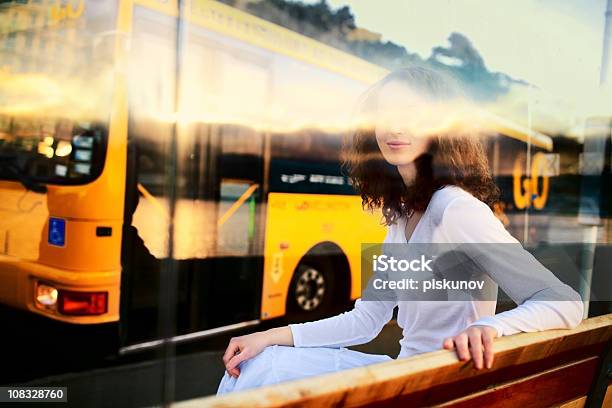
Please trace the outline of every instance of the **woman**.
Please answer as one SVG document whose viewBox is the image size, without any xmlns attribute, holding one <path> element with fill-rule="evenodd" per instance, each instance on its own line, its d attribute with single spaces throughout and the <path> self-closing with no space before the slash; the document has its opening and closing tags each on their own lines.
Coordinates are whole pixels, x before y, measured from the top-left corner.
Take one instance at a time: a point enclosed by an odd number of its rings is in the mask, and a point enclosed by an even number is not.
<svg viewBox="0 0 612 408">
<path fill-rule="evenodd" d="M 459 88 L 450 78 L 424 67 L 412 67 L 390 73 L 372 88 L 363 99 L 360 124 L 353 134 L 345 164 L 366 208 L 382 210 L 388 230 L 385 243 L 519 243 L 505 229 L 492 210 L 497 201 L 498 191 L 489 173 L 486 156 L 473 128 L 461 123 L 464 98 Z M 543 276 L 533 277 L 533 271 L 512 266 L 501 273 L 491 267 L 487 285 L 496 293 L 498 283 L 519 306 L 495 316 L 495 300 L 445 301 L 356 300 L 353 310 L 322 320 L 285 326 L 234 338 L 230 342 L 223 358 L 227 370 L 217 390 L 219 394 L 391 360 L 387 355 L 373 355 L 350 350 L 344 347 L 370 342 L 392 317 L 394 307 L 398 306 L 397 324 L 403 329 L 399 358 L 443 348 L 454 349 L 460 361 L 473 359 L 476 369 L 491 368 L 493 361 L 493 339 L 505 335 L 559 328 L 573 328 L 582 320 L 583 308 L 579 295 L 545 269 Z"/>
</svg>

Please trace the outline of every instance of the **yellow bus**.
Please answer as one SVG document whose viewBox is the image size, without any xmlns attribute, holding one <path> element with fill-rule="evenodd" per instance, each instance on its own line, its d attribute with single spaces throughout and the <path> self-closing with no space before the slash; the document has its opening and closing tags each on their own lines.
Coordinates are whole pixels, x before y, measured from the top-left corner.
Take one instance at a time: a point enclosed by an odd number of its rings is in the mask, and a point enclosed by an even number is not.
<svg viewBox="0 0 612 408">
<path fill-rule="evenodd" d="M 224 4 L 205 0 L 194 0 L 178 3 L 174 0 L 72 0 L 67 2 L 22 0 L 2 4 L 0 79 L 0 303 L 11 310 L 18 309 L 67 325 L 110 327 L 124 352 L 155 346 L 169 333 L 176 342 L 255 324 L 271 318 L 314 319 L 341 310 L 360 295 L 360 243 L 382 241 L 385 231 L 379 214 L 366 213 L 340 165 L 341 136 L 350 122 L 352 104 L 365 89 L 388 71 L 381 67 Z M 493 170 L 503 188 L 509 209 L 522 216 L 530 207 L 541 211 L 548 199 L 548 175 L 522 174 L 527 163 L 554 150 L 551 137 L 497 119 L 496 132 L 487 142 Z M 175 327 L 160 333 L 164 312 Z M 522 236 L 520 221 L 514 235 Z"/>
</svg>

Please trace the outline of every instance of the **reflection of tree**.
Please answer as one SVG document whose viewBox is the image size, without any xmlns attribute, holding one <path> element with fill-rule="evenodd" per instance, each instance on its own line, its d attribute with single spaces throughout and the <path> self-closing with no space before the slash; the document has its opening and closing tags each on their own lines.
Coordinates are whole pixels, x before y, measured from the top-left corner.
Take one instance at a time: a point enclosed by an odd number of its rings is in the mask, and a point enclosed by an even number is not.
<svg viewBox="0 0 612 408">
<path fill-rule="evenodd" d="M 438 46 L 433 48 L 431 58 L 435 60 L 437 56 L 445 56 L 459 60 L 460 64 L 465 67 L 475 71 L 480 70 L 486 70 L 484 62 L 480 54 L 473 46 L 469 39 L 467 39 L 464 35 L 457 33 L 452 33 L 448 39 L 450 46 L 446 48 Z"/>
<path fill-rule="evenodd" d="M 488 99 L 507 92 L 512 84 L 527 84 L 523 81 L 518 81 L 503 73 L 496 73 L 488 71 L 481 55 L 468 38 L 462 34 L 454 32 L 448 37 L 449 47 L 443 47 L 439 46 L 432 49 L 432 53 L 427 62 L 436 67 L 449 71 L 467 85 L 470 92 L 477 99 Z"/>
<path fill-rule="evenodd" d="M 342 36 L 356 28 L 354 17 L 347 5 L 336 10 L 332 10 L 325 0 L 320 1 L 314 4 L 307 4 L 297 1 L 275 0 L 258 1 L 232 0 L 221 0 L 222 2 L 249 12 L 267 20 L 283 26 L 307 36 L 317 38 L 328 33 L 340 34 L 337 39 L 342 41 Z"/>
<path fill-rule="evenodd" d="M 448 37 L 449 47 L 438 46 L 433 48 L 431 56 L 424 61 L 418 54 L 409 52 L 406 48 L 390 41 L 382 41 L 381 35 L 356 26 L 355 17 L 347 5 L 333 10 L 325 0 L 312 4 L 305 4 L 300 1 L 286 0 L 220 0 L 222 2 L 294 31 L 392 70 L 413 63 L 423 63 L 449 72 L 462 81 L 471 95 L 478 100 L 490 100 L 506 93 L 512 84 L 525 84 L 525 82 L 514 79 L 503 73 L 488 71 L 482 57 L 468 38 L 459 33 L 453 33 Z"/>
</svg>

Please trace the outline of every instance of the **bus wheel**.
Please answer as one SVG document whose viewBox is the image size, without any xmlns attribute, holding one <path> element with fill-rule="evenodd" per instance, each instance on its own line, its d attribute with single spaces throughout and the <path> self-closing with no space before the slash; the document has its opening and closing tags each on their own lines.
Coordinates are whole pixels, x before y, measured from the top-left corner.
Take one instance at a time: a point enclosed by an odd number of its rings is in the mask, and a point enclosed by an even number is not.
<svg viewBox="0 0 612 408">
<path fill-rule="evenodd" d="M 335 284 L 334 277 L 329 268 L 325 267 L 324 263 L 311 259 L 305 259 L 296 269 L 292 279 L 287 301 L 287 315 L 293 320 L 311 320 L 316 319 L 330 315 L 333 309 L 333 296 L 335 289 Z"/>
</svg>

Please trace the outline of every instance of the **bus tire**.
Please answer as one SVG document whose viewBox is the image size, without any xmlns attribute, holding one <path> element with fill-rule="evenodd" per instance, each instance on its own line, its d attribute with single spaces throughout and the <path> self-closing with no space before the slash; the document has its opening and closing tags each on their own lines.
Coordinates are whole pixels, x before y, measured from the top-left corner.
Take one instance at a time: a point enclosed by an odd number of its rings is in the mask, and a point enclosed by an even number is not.
<svg viewBox="0 0 612 408">
<path fill-rule="evenodd" d="M 304 258 L 297 267 L 293 275 L 289 288 L 287 300 L 287 317 L 292 321 L 307 321 L 320 319 L 331 315 L 340 303 L 344 303 L 345 299 L 338 299 L 338 283 L 331 262 L 321 257 L 310 256 Z"/>
</svg>

